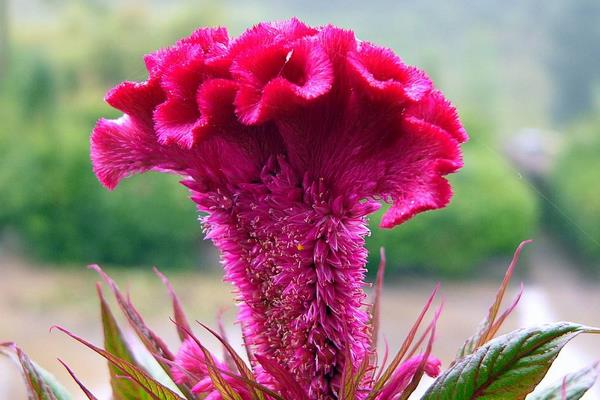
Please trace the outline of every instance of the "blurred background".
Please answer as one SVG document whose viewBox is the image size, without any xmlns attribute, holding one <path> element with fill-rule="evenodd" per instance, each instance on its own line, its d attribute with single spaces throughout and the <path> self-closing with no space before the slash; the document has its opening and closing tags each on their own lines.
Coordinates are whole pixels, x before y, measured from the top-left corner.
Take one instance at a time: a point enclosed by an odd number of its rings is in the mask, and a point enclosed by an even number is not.
<svg viewBox="0 0 600 400">
<path fill-rule="evenodd" d="M 225 25 L 234 36 L 259 21 L 296 16 L 313 25 L 331 23 L 354 30 L 359 38 L 391 47 L 408 63 L 424 68 L 457 108 L 472 138 L 464 147 L 466 168 L 450 178 L 456 193 L 451 205 L 444 210 L 426 213 L 390 232 L 377 229 L 378 215 L 372 221 L 370 274 L 375 270 L 380 245 L 386 248 L 388 264 L 384 327 L 392 348 L 403 336 L 410 319 L 436 280 L 444 280 L 447 313 L 441 324 L 440 354 L 447 362 L 483 316 L 514 249 L 522 239 L 536 240 L 527 250 L 518 272 L 528 287 L 514 324 L 524 325 L 551 319 L 569 319 L 600 326 L 600 191 L 600 4 L 599 0 L 451 1 L 415 0 L 349 1 L 305 1 L 31 0 L 0 0 L 0 341 L 14 339 L 50 369 L 63 376 L 53 361 L 58 355 L 83 369 L 82 375 L 93 387 L 103 362 L 56 334 L 47 334 L 48 326 L 60 322 L 91 338 L 100 339 L 93 293 L 94 275 L 83 267 L 90 263 L 104 264 L 134 293 L 160 331 L 170 332 L 167 305 L 149 270 L 153 264 L 168 272 L 196 318 L 211 320 L 216 308 L 232 304 L 230 287 L 220 283 L 219 259 L 209 242 L 204 242 L 194 206 L 176 178 L 152 173 L 126 180 L 111 194 L 92 175 L 88 149 L 89 133 L 98 118 L 119 115 L 102 101 L 105 91 L 123 80 L 145 80 L 143 54 L 168 45 L 202 25 Z M 580 341 L 562 368 L 570 371 L 588 358 L 600 358 L 598 341 Z M 0 359 L 0 399 L 20 399 L 13 368 Z M 230 322 L 236 318 L 232 309 L 226 315 Z"/>
</svg>

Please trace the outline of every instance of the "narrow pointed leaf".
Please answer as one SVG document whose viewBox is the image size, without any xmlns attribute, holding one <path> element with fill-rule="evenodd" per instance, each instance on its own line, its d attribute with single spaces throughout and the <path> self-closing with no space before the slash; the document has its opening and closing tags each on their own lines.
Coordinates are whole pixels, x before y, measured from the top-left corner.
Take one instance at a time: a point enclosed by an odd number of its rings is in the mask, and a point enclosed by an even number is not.
<svg viewBox="0 0 600 400">
<path fill-rule="evenodd" d="M 523 329 L 496 338 L 458 361 L 435 381 L 421 400 L 468 400 L 473 399 L 522 400 L 531 392 L 544 376 L 564 345 L 574 337 L 583 332 L 596 332 L 579 324 L 561 322 L 533 328 Z"/>
<path fill-rule="evenodd" d="M 354 383 L 356 380 L 356 374 L 353 373 L 353 365 L 349 362 L 345 362 L 342 372 L 341 379 L 341 383 L 338 396 L 340 400 L 352 400 L 355 396 L 357 387 Z M 345 360 L 351 360 L 351 355 L 350 351 L 348 347 L 346 347 L 345 352 Z M 364 364 L 368 357 L 364 357 L 360 365 Z"/>
<path fill-rule="evenodd" d="M 235 389 L 227 382 L 222 373 L 217 366 L 211 354 L 202 346 L 202 350 L 205 355 L 206 363 L 208 374 L 214 386 L 220 394 L 223 400 L 242 400 L 241 396 L 237 393 Z"/>
<path fill-rule="evenodd" d="M 230 384 L 226 380 L 216 364 L 213 356 L 192 333 L 190 330 L 184 330 L 195 342 L 204 354 L 205 361 L 208 374 L 215 388 L 224 400 L 242 400 L 240 396 Z"/>
<path fill-rule="evenodd" d="M 374 400 L 380 391 L 390 378 L 405 357 L 411 345 L 424 318 L 431 306 L 439 289 L 439 285 L 436 286 L 416 320 L 411 328 L 400 349 L 396 354 L 394 358 L 375 383 L 370 394 L 368 395 L 367 400 Z"/>
<path fill-rule="evenodd" d="M 17 346 L 13 343 L 7 343 L 5 344 L 0 344 L 0 352 L 5 354 L 17 362 L 20 366 L 26 385 L 29 400 L 71 400 L 71 397 L 61 384 L 60 385 L 53 376 L 34 362 Z"/>
<path fill-rule="evenodd" d="M 372 328 L 371 349 L 375 354 L 377 347 L 380 322 L 380 307 L 383 290 L 383 285 L 386 266 L 386 260 L 384 248 L 380 247 L 380 262 L 378 267 L 374 293 L 374 299 L 372 307 Z"/>
<path fill-rule="evenodd" d="M 174 360 L 174 355 L 168 348 L 164 341 L 149 328 L 144 321 L 141 315 L 133 305 L 129 299 L 123 295 L 119 288 L 109 275 L 104 272 L 98 265 L 90 265 L 89 268 L 97 272 L 111 289 L 118 304 L 129 323 L 147 349 L 167 375 L 172 379 L 169 361 L 170 362 Z M 179 384 L 176 385 L 186 398 L 193 399 L 190 388 L 185 385 Z"/>
<path fill-rule="evenodd" d="M 219 370 L 222 374 L 230 377 L 235 380 L 248 385 L 260 391 L 265 395 L 269 396 L 270 400 L 286 400 L 275 392 L 267 387 L 257 382 L 253 379 L 248 379 L 242 376 L 234 374 L 229 371 Z"/>
<path fill-rule="evenodd" d="M 231 352 L 227 347 L 225 343 L 229 344 L 229 341 L 227 337 L 223 321 L 223 317 L 224 309 L 220 309 L 217 314 L 217 321 L 219 333 L 220 338 L 219 339 L 223 345 L 223 358 L 226 365 L 233 371 L 237 368 L 236 363 L 232 357 Z"/>
<path fill-rule="evenodd" d="M 425 367 L 428 361 L 432 351 L 436 335 L 436 326 L 442 311 L 443 306 L 440 306 L 436 312 L 434 317 L 430 325 L 431 328 L 428 330 L 431 332 L 423 358 L 417 370 L 413 376 L 410 383 L 402 393 L 398 400 L 407 400 L 411 394 L 415 391 L 422 378 L 425 373 Z"/>
<path fill-rule="evenodd" d="M 290 373 L 290 372 L 281 367 L 277 362 L 261 355 L 257 354 L 255 356 L 257 360 L 266 371 L 279 383 L 282 388 L 282 393 L 286 399 L 293 400 L 303 400 L 309 398 L 305 391 Z"/>
<path fill-rule="evenodd" d="M 100 303 L 104 337 L 104 346 L 106 351 L 119 358 L 137 366 L 141 369 L 143 369 L 137 362 L 129 345 L 125 340 L 121 331 L 103 295 L 100 285 L 98 283 L 97 288 Z M 134 382 L 121 378 L 126 374 L 120 368 L 109 361 L 109 371 L 114 400 L 128 400 L 132 399 L 141 400 L 152 399 L 152 397 L 141 387 Z"/>
<path fill-rule="evenodd" d="M 353 363 L 347 362 L 344 364 L 344 368 L 342 372 L 342 383 L 339 392 L 339 396 L 340 400 L 352 400 L 356 399 L 356 394 L 361 388 L 361 384 L 368 383 L 366 386 L 372 382 L 372 373 L 370 378 L 366 378 L 368 373 L 375 369 L 375 366 L 371 364 L 369 357 L 364 357 L 355 372 Z M 351 359 L 350 351 L 347 347 L 346 352 L 346 360 Z"/>
<path fill-rule="evenodd" d="M 563 380 L 549 387 L 539 390 L 537 390 L 529 396 L 527 400 L 579 400 L 594 384 L 598 379 L 600 372 L 598 362 L 577 372 L 565 376 Z"/>
<path fill-rule="evenodd" d="M 520 254 L 525 245 L 531 243 L 531 240 L 521 242 L 514 254 L 513 258 L 506 272 L 503 280 L 499 288 L 494 302 L 490 307 L 487 316 L 480 323 L 475 334 L 465 341 L 457 355 L 457 360 L 467 355 L 472 353 L 479 347 L 491 340 L 500 327 L 500 326 L 516 306 L 520 297 L 520 293 L 506 312 L 502 314 L 499 324 L 495 324 L 495 322 L 505 294 L 513 274 L 515 268 L 518 262 Z"/>
<path fill-rule="evenodd" d="M 164 341 L 157 336 L 145 323 L 141 315 L 133 305 L 130 300 L 125 297 L 116 284 L 109 275 L 104 272 L 98 265 L 92 265 L 89 267 L 97 272 L 111 289 L 118 303 L 127 319 L 144 344 L 152 354 L 156 354 L 167 360 L 173 360 L 174 356 L 170 351 Z M 168 372 L 168 366 L 165 366 L 165 367 Z"/>
<path fill-rule="evenodd" d="M 385 369 L 389 355 L 389 344 L 388 340 L 384 337 L 384 348 L 383 355 L 381 363 L 379 367 L 379 371 L 377 373 L 374 378 L 374 381 L 378 381 L 381 377 L 381 376 Z"/>
<path fill-rule="evenodd" d="M 57 360 L 62 364 L 73 379 L 84 393 L 89 400 L 98 400 L 87 387 L 85 387 L 75 374 L 67 364 L 60 359 Z"/>
<path fill-rule="evenodd" d="M 143 370 L 135 365 L 112 354 L 96 346 L 61 327 L 54 327 L 97 353 L 109 361 L 123 372 L 124 377 L 128 378 L 145 390 L 153 400 L 184 400 L 182 397 L 150 376 Z"/>
<path fill-rule="evenodd" d="M 522 296 L 524 291 L 524 286 L 522 282 L 518 293 L 513 300 L 510 306 L 498 317 L 490 328 L 488 334 L 489 339 L 485 340 L 488 341 L 494 338 L 504 323 L 506 319 L 510 316 L 518 304 Z"/>
<path fill-rule="evenodd" d="M 185 329 L 191 331 L 190 325 L 187 318 L 182 306 L 170 282 L 164 274 L 162 274 L 155 266 L 154 270 L 155 274 L 159 277 L 167 289 L 172 301 L 173 312 L 176 323 L 178 333 L 179 337 L 182 342 L 186 339 L 188 335 L 186 334 Z"/>
<path fill-rule="evenodd" d="M 242 339 L 244 347 L 246 354 L 251 366 L 255 367 L 256 363 L 256 362 L 253 351 L 247 336 L 246 333 L 243 322 L 240 322 L 241 329 L 242 333 Z"/>
<path fill-rule="evenodd" d="M 221 342 L 224 347 L 226 352 L 230 357 L 235 367 L 231 370 L 237 369 L 241 376 L 248 380 L 254 380 L 252 371 L 224 337 L 213 330 L 207 326 L 197 321 L 199 324 L 207 330 L 215 337 Z M 254 397 L 258 400 L 264 400 L 265 398 L 263 393 L 257 388 L 253 387 L 249 387 L 249 391 L 253 393 Z"/>
</svg>

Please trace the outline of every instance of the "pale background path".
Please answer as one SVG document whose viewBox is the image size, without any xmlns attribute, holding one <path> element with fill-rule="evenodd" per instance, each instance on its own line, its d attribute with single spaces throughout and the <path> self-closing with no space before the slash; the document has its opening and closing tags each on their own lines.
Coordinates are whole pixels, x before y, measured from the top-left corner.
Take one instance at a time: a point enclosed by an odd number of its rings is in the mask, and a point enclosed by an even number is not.
<svg viewBox="0 0 600 400">
<path fill-rule="evenodd" d="M 531 266 L 529 271 L 531 275 L 531 283 L 527 285 L 522 301 L 518 309 L 519 326 L 529 326 L 561 320 L 579 322 L 593 326 L 600 326 L 600 282 L 591 279 L 587 279 L 572 268 L 565 252 L 550 239 L 545 236 L 534 243 L 530 258 Z M 546 377 L 547 381 L 553 382 L 558 381 L 566 374 L 588 366 L 594 362 L 600 360 L 600 337 L 596 336 L 582 335 L 564 348 Z M 584 400 L 600 400 L 600 383 L 583 397 Z"/>
</svg>

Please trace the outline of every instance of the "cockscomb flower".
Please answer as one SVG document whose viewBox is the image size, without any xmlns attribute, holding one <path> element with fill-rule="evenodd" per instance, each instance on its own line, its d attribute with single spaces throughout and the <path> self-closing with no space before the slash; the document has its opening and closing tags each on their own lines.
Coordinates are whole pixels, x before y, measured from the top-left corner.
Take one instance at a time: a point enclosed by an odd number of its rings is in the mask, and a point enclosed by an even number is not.
<svg viewBox="0 0 600 400">
<path fill-rule="evenodd" d="M 421 70 L 405 65 L 392 51 L 355 38 L 353 32 L 330 26 L 312 28 L 295 19 L 281 22 L 260 24 L 231 40 L 224 28 L 202 28 L 168 48 L 145 57 L 149 77 L 144 83 L 123 82 L 107 94 L 107 102 L 125 114 L 117 120 L 99 120 L 90 140 L 94 171 L 102 183 L 112 190 L 123 177 L 152 169 L 180 174 L 202 213 L 206 235 L 220 250 L 227 280 L 235 286 L 240 308 L 239 317 L 247 345 L 258 358 L 252 362 L 260 384 L 279 390 L 286 390 L 267 365 L 276 365 L 291 375 L 311 399 L 335 399 L 346 366 L 356 369 L 372 353 L 369 309 L 365 305 L 365 279 L 367 216 L 377 210 L 381 201 L 391 203 L 380 224 L 389 229 L 424 211 L 446 206 L 453 192 L 444 176 L 462 167 L 459 144 L 468 139 L 454 109 Z M 181 356 L 183 365 L 191 359 Z M 193 351 L 185 345 L 181 352 Z"/>
</svg>

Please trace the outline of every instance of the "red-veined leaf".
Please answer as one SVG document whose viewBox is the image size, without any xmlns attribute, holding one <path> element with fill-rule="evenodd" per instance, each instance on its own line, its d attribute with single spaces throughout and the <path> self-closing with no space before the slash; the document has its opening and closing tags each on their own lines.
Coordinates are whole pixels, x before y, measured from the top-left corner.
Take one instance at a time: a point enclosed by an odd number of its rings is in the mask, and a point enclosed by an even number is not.
<svg viewBox="0 0 600 400">
<path fill-rule="evenodd" d="M 72 398 L 65 389 L 56 380 L 53 376 L 30 359 L 25 352 L 14 343 L 0 343 L 0 354 L 4 354 L 15 361 L 21 367 L 21 371 L 25 381 L 29 400 L 69 400 Z"/>
<path fill-rule="evenodd" d="M 257 360 L 265 370 L 267 372 L 278 382 L 281 388 L 282 395 L 288 400 L 304 400 L 309 398 L 307 394 L 300 384 L 295 379 L 290 372 L 286 370 L 275 361 L 259 354 L 254 354 Z"/>
<path fill-rule="evenodd" d="M 182 342 L 187 338 L 187 334 L 186 334 L 184 329 L 180 328 L 181 326 L 191 332 L 191 328 L 185 313 L 181 304 L 170 282 L 165 275 L 160 272 L 155 266 L 153 269 L 155 273 L 161 280 L 167 289 L 168 293 L 171 298 L 172 302 L 173 311 L 179 337 Z"/>
<path fill-rule="evenodd" d="M 104 338 L 104 347 L 106 351 L 119 358 L 143 369 L 137 362 L 116 321 L 103 295 L 102 288 L 98 282 L 97 289 L 101 311 L 101 316 Z M 114 400 L 129 400 L 133 399 L 138 400 L 153 399 L 144 389 L 134 382 L 121 378 L 126 373 L 113 363 L 109 361 L 108 363 L 111 386 Z"/>
<path fill-rule="evenodd" d="M 174 361 L 174 356 L 162 339 L 151 330 L 145 323 L 141 315 L 134 306 L 129 298 L 125 297 L 114 280 L 97 265 L 90 265 L 89 268 L 97 272 L 109 287 L 113 293 L 117 303 L 131 326 L 144 345 L 155 359 L 167 375 L 172 379 L 169 365 L 165 360 Z M 177 386 L 186 398 L 193 399 L 190 388 L 183 384 L 177 384 Z"/>
<path fill-rule="evenodd" d="M 341 400 L 354 400 L 367 373 L 370 369 L 374 369 L 376 367 L 370 365 L 369 357 L 364 357 L 355 373 L 353 370 L 354 367 L 351 362 L 346 362 L 343 369 L 339 396 Z M 346 360 L 350 360 L 351 357 L 349 349 L 346 349 Z M 368 382 L 364 385 L 368 387 Z"/>
<path fill-rule="evenodd" d="M 436 312 L 434 317 L 430 325 L 430 337 L 424 354 L 421 362 L 409 384 L 404 390 L 398 400 L 407 400 L 417 387 L 421 380 L 425 372 L 425 366 L 428 361 L 432 351 L 435 339 L 436 327 L 443 308 L 441 305 Z"/>
<path fill-rule="evenodd" d="M 384 247 L 380 247 L 380 262 L 378 267 L 376 281 L 374 291 L 374 299 L 372 307 L 372 327 L 371 350 L 376 353 L 378 340 L 380 321 L 380 306 L 383 289 L 384 276 L 386 267 L 386 259 Z"/>
<path fill-rule="evenodd" d="M 490 307 L 487 316 L 479 325 L 475 334 L 465 341 L 458 353 L 457 360 L 469 354 L 493 338 L 505 320 L 516 306 L 521 296 L 521 293 L 517 296 L 510 307 L 502 315 L 498 320 L 498 323 L 495 323 L 500 307 L 516 266 L 518 262 L 520 254 L 524 246 L 532 242 L 531 239 L 520 243 L 513 256 L 513 258 L 506 272 L 503 280 L 499 288 L 494 302 Z"/>
<path fill-rule="evenodd" d="M 229 367 L 232 371 L 236 369 L 236 364 L 232 357 L 231 352 L 227 348 L 223 342 L 229 343 L 224 326 L 223 321 L 223 317 L 224 309 L 222 308 L 217 311 L 217 321 L 219 333 L 220 338 L 218 339 L 224 344 L 223 352 L 223 356 L 225 364 Z"/>
<path fill-rule="evenodd" d="M 239 372 L 241 376 L 248 380 L 254 380 L 254 377 L 251 369 L 250 369 L 239 355 L 227 341 L 226 339 L 213 330 L 207 326 L 198 321 L 195 321 L 207 330 L 221 342 L 224 347 L 226 352 L 231 358 L 235 368 Z M 258 389 L 254 387 L 250 387 L 250 392 L 253 393 L 255 398 L 259 400 L 264 400 L 264 394 Z"/>
<path fill-rule="evenodd" d="M 97 400 L 97 398 L 93 395 L 89 389 L 86 388 L 78 378 L 67 364 L 60 359 L 57 360 L 65 367 L 65 368 L 72 378 L 84 393 L 89 400 Z"/>
<path fill-rule="evenodd" d="M 152 354 L 157 354 L 168 360 L 173 360 L 174 356 L 170 351 L 164 341 L 155 334 L 145 323 L 141 315 L 133 305 L 129 299 L 124 296 L 112 278 L 107 274 L 97 265 L 91 265 L 88 267 L 97 272 L 111 289 L 119 305 L 130 324 L 145 345 Z M 168 372 L 168 368 L 165 370 Z"/>
<path fill-rule="evenodd" d="M 421 324 L 427 312 L 430 308 L 439 289 L 439 283 L 433 291 L 409 332 L 400 349 L 390 364 L 381 375 L 374 385 L 371 392 L 367 398 L 367 400 L 374 400 L 379 392 L 392 375 L 403 359 L 412 343 L 419 327 Z"/>
<path fill-rule="evenodd" d="M 116 356 L 94 345 L 82 338 L 59 326 L 54 327 L 99 354 L 121 370 L 124 376 L 129 378 L 143 389 L 155 400 L 184 400 L 182 397 L 150 376 L 143 370 L 135 365 Z"/>
<path fill-rule="evenodd" d="M 204 354 L 205 361 L 208 374 L 215 388 L 224 400 L 242 400 L 241 396 L 234 389 L 224 378 L 221 371 L 216 364 L 213 356 L 193 334 L 193 333 L 185 328 L 181 327 L 189 337 L 191 337 Z"/>
</svg>

